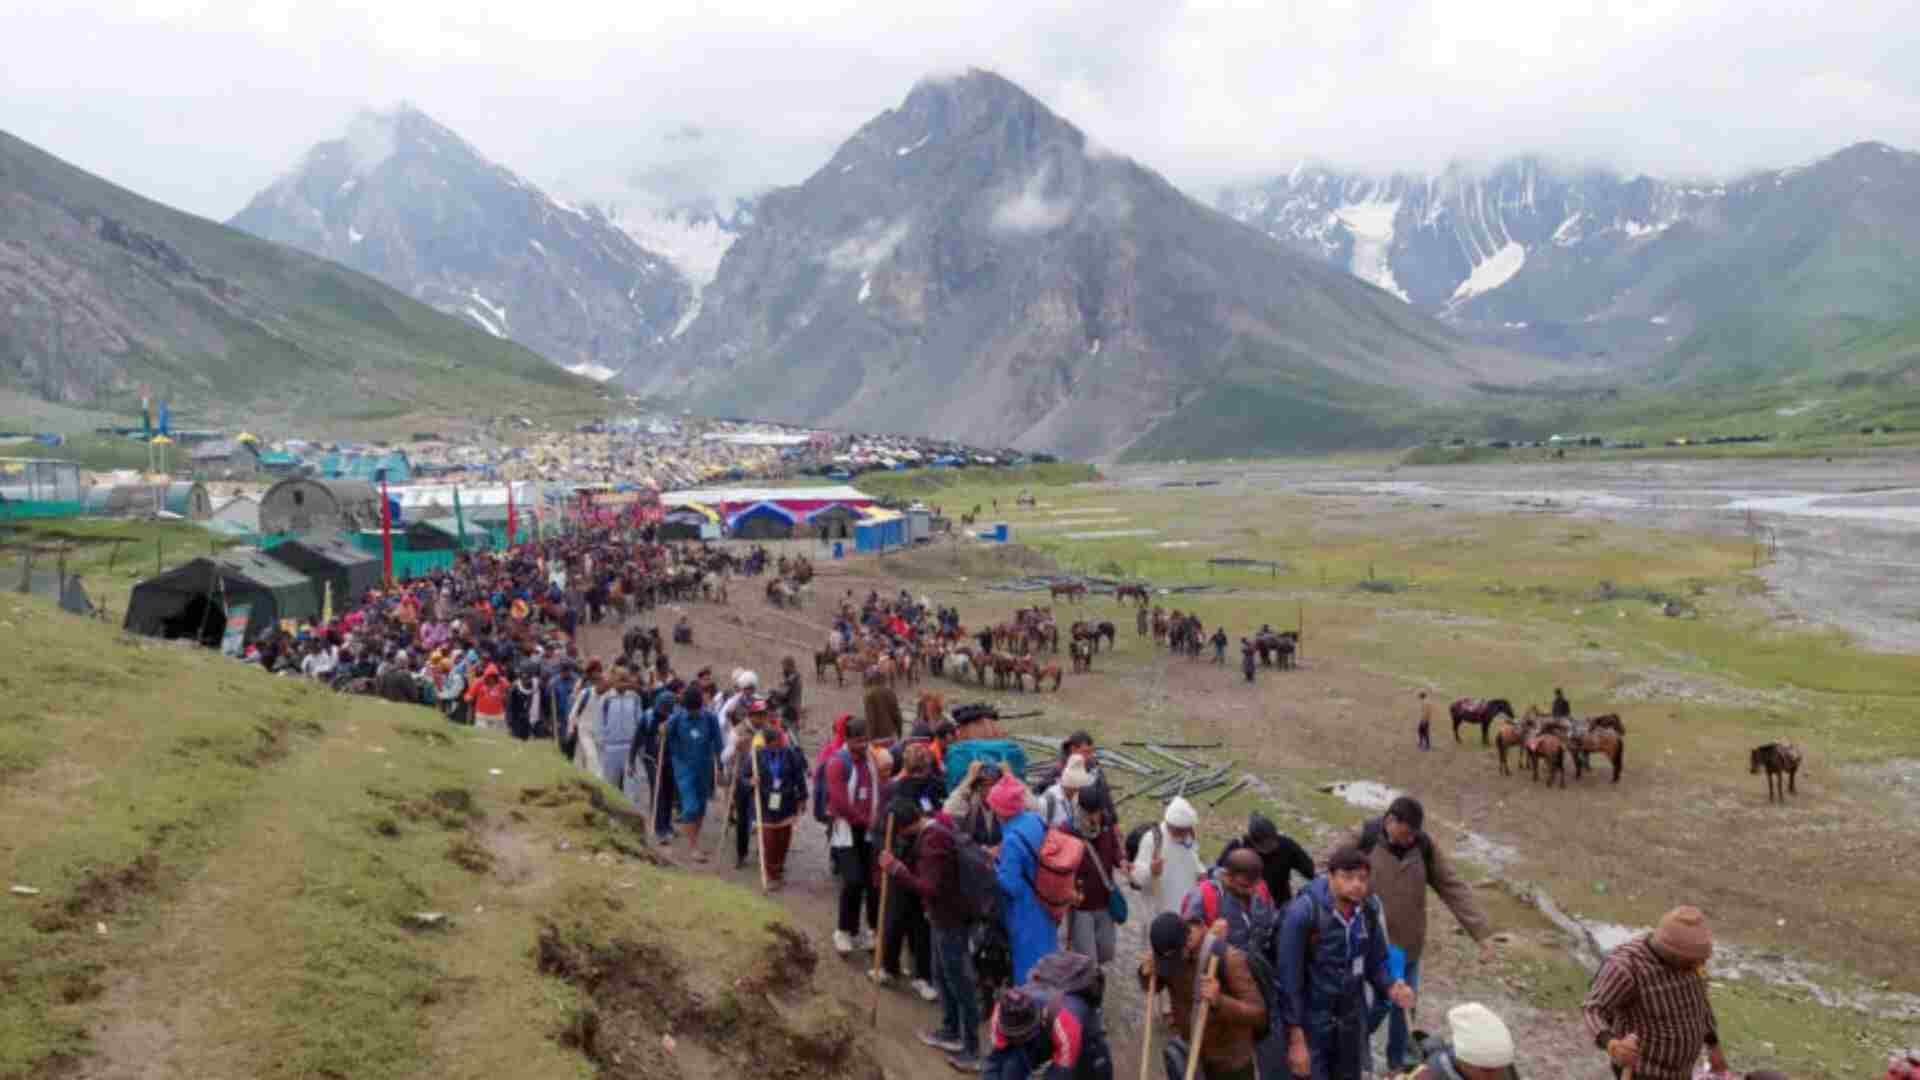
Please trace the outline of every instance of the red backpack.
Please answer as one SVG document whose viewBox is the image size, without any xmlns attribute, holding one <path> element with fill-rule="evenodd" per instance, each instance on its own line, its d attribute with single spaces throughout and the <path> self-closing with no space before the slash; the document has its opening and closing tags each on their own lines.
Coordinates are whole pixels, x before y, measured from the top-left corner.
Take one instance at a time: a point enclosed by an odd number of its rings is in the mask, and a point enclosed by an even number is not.
<svg viewBox="0 0 1920 1080">
<path fill-rule="evenodd" d="M 1078 905 L 1082 898 L 1077 886 L 1077 876 L 1087 848 L 1085 841 L 1059 827 L 1048 829 L 1042 846 L 1036 854 L 1034 893 L 1056 923 Z"/>
</svg>

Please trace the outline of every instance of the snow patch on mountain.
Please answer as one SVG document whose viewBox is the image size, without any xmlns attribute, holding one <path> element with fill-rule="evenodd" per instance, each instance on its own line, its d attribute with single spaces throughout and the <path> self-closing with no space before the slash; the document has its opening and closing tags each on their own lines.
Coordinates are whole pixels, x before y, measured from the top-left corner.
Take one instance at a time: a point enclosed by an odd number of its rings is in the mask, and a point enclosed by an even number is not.
<svg viewBox="0 0 1920 1080">
<path fill-rule="evenodd" d="M 496 338 L 505 338 L 506 334 L 488 318 L 488 316 L 469 304 L 465 309 L 465 313 Z"/>
<path fill-rule="evenodd" d="M 1552 241 L 1555 245 L 1563 247 L 1573 246 L 1584 238 L 1583 223 L 1586 216 L 1585 211 L 1575 211 L 1558 226 L 1552 236 Z"/>
<path fill-rule="evenodd" d="M 917 141 L 910 145 L 900 147 L 895 151 L 897 156 L 906 156 L 923 147 L 932 137 L 932 133 L 930 132 Z"/>
<path fill-rule="evenodd" d="M 364 234 L 354 227 L 348 226 L 348 235 L 350 244 L 357 245 L 364 239 Z"/>
<path fill-rule="evenodd" d="M 509 326 L 505 307 L 491 303 L 475 289 L 470 289 L 468 297 L 481 305 L 498 321 L 500 327 L 505 328 Z M 496 331 L 496 336 L 506 336 L 503 332 Z"/>
<path fill-rule="evenodd" d="M 1525 264 L 1526 252 L 1525 246 L 1510 240 L 1485 260 L 1476 263 L 1471 274 L 1454 290 L 1449 307 L 1478 296 L 1494 291 L 1512 279 Z"/>
<path fill-rule="evenodd" d="M 690 281 L 696 297 L 716 277 L 722 260 L 736 238 L 736 234 L 712 217 L 670 212 L 638 212 L 619 216 L 614 223 L 642 247 L 663 257 Z"/>
<path fill-rule="evenodd" d="M 566 370 L 572 374 L 598 382 L 606 382 L 619 374 L 615 370 L 588 362 L 583 362 L 579 364 L 565 367 Z"/>
<path fill-rule="evenodd" d="M 1399 199 L 1372 201 L 1340 207 L 1333 212 L 1353 237 L 1351 260 L 1348 269 L 1355 276 L 1393 294 L 1404 302 L 1408 302 L 1408 296 L 1395 280 L 1390 261 L 1396 219 L 1401 204 Z"/>
</svg>

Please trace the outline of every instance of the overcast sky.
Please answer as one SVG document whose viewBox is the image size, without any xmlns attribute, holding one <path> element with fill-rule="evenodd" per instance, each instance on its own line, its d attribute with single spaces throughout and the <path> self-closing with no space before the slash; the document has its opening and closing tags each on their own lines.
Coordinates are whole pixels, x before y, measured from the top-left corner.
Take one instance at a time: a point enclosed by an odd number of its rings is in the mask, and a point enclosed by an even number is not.
<svg viewBox="0 0 1920 1080">
<path fill-rule="evenodd" d="M 338 135 L 355 109 L 410 100 L 507 166 L 562 196 L 632 203 L 738 193 L 805 178 L 863 121 L 900 101 L 921 75 L 987 66 L 1021 84 L 1094 136 L 1206 198 L 1218 185 L 1284 171 L 1302 158 L 1367 169 L 1423 168 L 1528 151 L 1663 175 L 1713 176 L 1802 161 L 1866 138 L 1920 148 L 1920 5 L 1910 0 L 1480 0 L 805 0 L 708 3 L 703 0 L 391 0 L 363 6 L 293 0 L 9 0 L 0 6 L 0 127 L 150 197 L 224 220 L 317 141 Z"/>
</svg>

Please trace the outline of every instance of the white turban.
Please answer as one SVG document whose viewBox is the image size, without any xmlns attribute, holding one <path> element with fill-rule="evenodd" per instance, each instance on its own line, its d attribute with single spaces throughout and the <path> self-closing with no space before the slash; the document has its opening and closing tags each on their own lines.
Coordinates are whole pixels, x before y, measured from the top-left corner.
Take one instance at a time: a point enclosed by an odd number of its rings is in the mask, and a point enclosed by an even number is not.
<svg viewBox="0 0 1920 1080">
<path fill-rule="evenodd" d="M 1183 797 L 1176 797 L 1168 805 L 1163 816 L 1163 823 L 1170 827 L 1184 829 L 1194 829 L 1197 825 L 1197 813 L 1189 802 Z"/>
<path fill-rule="evenodd" d="M 1487 1007 L 1478 1003 L 1468 1003 L 1454 1007 L 1448 1014 L 1454 1056 L 1457 1062 L 1478 1067 L 1495 1069 L 1508 1067 L 1514 1063 L 1515 1051 L 1513 1040 L 1505 1023 Z"/>
<path fill-rule="evenodd" d="M 734 682 L 736 689 L 741 690 L 757 689 L 758 685 L 757 674 L 749 670 L 737 671 Z"/>
</svg>

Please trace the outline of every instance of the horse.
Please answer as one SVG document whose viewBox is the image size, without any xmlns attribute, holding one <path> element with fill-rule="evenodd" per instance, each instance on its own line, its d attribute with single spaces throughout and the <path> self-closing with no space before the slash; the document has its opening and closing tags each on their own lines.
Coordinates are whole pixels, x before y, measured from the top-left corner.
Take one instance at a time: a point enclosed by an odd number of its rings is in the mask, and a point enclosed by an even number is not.
<svg viewBox="0 0 1920 1080">
<path fill-rule="evenodd" d="M 924 690 L 918 696 L 916 703 L 916 720 L 930 730 L 937 728 L 944 718 L 945 712 L 944 694 Z"/>
<path fill-rule="evenodd" d="M 1750 775 L 1759 773 L 1764 767 L 1767 775 L 1770 803 L 1777 801 L 1785 802 L 1788 794 L 1797 794 L 1796 778 L 1802 759 L 1800 750 L 1790 742 L 1773 742 L 1754 748 L 1750 754 Z"/>
<path fill-rule="evenodd" d="M 1040 692 L 1042 681 L 1050 677 L 1053 682 L 1053 688 L 1056 693 L 1060 692 L 1062 677 L 1062 671 L 1059 665 L 1054 662 L 1038 664 L 1030 660 L 1026 662 L 1026 670 L 1033 678 L 1036 693 Z"/>
<path fill-rule="evenodd" d="M 1093 659 L 1095 651 L 1087 641 L 1075 638 L 1071 643 L 1069 648 L 1072 666 L 1076 673 L 1091 672 Z"/>
<path fill-rule="evenodd" d="M 1554 734 L 1542 734 L 1534 736 L 1527 746 L 1531 759 L 1533 779 L 1539 781 L 1539 765 L 1544 758 L 1549 764 L 1547 787 L 1552 788 L 1556 777 L 1563 789 L 1567 786 L 1566 767 L 1566 744 L 1561 736 Z"/>
<path fill-rule="evenodd" d="M 814 652 L 816 679 L 823 678 L 828 671 L 834 669 L 836 665 L 836 654 L 832 649 Z"/>
<path fill-rule="evenodd" d="M 1123 603 L 1130 598 L 1136 600 L 1139 606 L 1144 608 L 1151 600 L 1146 586 L 1123 584 L 1116 587 L 1114 595 L 1117 603 Z"/>
<path fill-rule="evenodd" d="M 1077 602 L 1087 594 L 1087 586 L 1080 582 L 1065 582 L 1049 584 L 1050 599 L 1057 600 L 1064 596 L 1070 601 Z"/>
<path fill-rule="evenodd" d="M 1102 620 L 1093 627 L 1093 644 L 1097 653 L 1099 645 L 1099 639 L 1104 637 L 1109 650 L 1115 648 L 1117 639 L 1117 629 L 1114 623 Z"/>
<path fill-rule="evenodd" d="M 1489 730 L 1494 719 L 1502 716 L 1514 720 L 1515 714 L 1510 702 L 1505 699 L 1493 699 L 1482 702 L 1476 702 L 1470 699 L 1460 699 L 1451 704 L 1450 709 L 1453 731 L 1456 743 L 1460 742 L 1460 729 L 1463 723 L 1477 723 L 1482 727 L 1483 746 L 1489 743 Z"/>
<path fill-rule="evenodd" d="M 1507 756 L 1509 749 L 1517 749 L 1523 754 L 1528 754 L 1527 743 L 1533 734 L 1531 717 L 1518 725 L 1504 722 L 1492 740 L 1498 754 L 1500 775 L 1507 776 L 1512 775 Z"/>
</svg>

